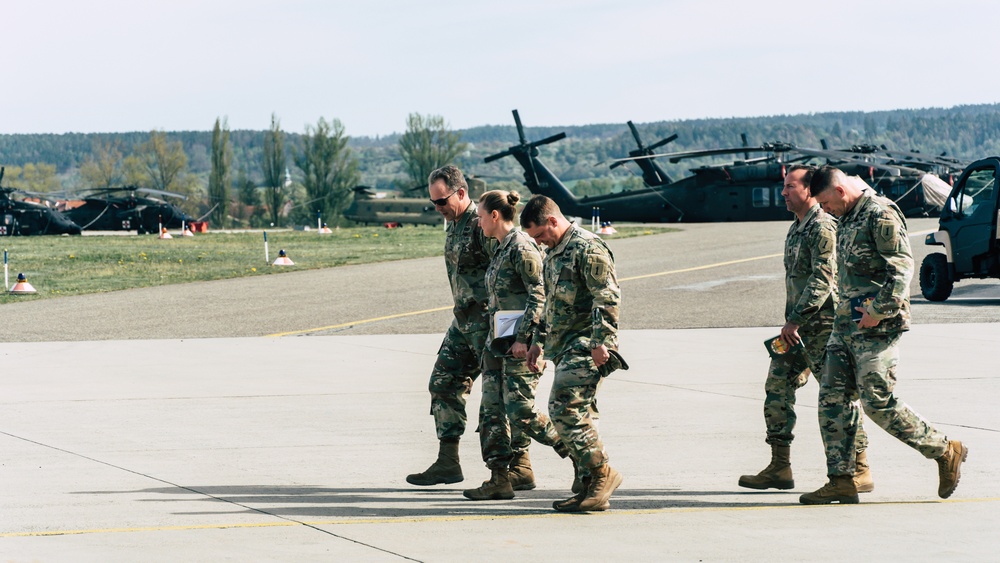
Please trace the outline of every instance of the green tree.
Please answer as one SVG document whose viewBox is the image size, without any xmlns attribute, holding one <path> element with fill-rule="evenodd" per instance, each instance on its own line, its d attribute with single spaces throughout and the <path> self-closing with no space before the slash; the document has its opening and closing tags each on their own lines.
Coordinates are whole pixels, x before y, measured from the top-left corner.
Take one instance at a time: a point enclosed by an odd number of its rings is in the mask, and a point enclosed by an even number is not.
<svg viewBox="0 0 1000 563">
<path fill-rule="evenodd" d="M 460 134 L 449 129 L 443 117 L 431 115 L 423 116 L 417 113 L 413 113 L 408 116 L 406 132 L 399 139 L 399 151 L 408 175 L 415 185 L 425 185 L 429 175 L 436 169 L 452 162 L 454 158 L 466 150 L 467 145 L 460 141 Z"/>
<path fill-rule="evenodd" d="M 212 166 L 209 178 L 208 190 L 211 221 L 213 227 L 225 227 L 229 209 L 230 168 L 232 155 L 230 144 L 230 134 L 227 120 L 221 120 L 217 118 L 214 125 L 212 139 L 211 160 Z"/>
<path fill-rule="evenodd" d="M 121 184 L 124 178 L 123 161 L 123 154 L 121 150 L 121 142 L 117 139 L 113 140 L 98 138 L 93 141 L 91 154 L 87 156 L 80 168 L 80 174 L 86 184 L 91 188 L 109 188 Z"/>
<path fill-rule="evenodd" d="M 345 130 L 338 118 L 328 123 L 322 116 L 318 121 L 316 127 L 307 126 L 303 141 L 304 149 L 295 156 L 295 164 L 304 174 L 303 184 L 306 191 L 306 205 L 310 212 L 317 209 L 324 218 L 331 219 L 338 218 L 347 204 L 353 187 L 359 183 L 360 179 L 357 160 L 347 146 L 349 138 L 344 134 Z"/>
<path fill-rule="evenodd" d="M 187 172 L 187 156 L 180 141 L 168 141 L 165 132 L 153 130 L 147 141 L 137 146 L 134 153 L 125 159 L 123 166 L 126 178 L 130 184 L 176 194 L 184 199 L 176 204 L 188 214 L 197 215 L 202 212 L 202 197 L 198 197 L 202 187 L 197 178 Z"/>
<path fill-rule="evenodd" d="M 60 190 L 61 185 L 56 174 L 56 165 L 44 163 L 32 163 L 28 162 L 22 167 L 15 166 L 7 167 L 3 180 L 3 186 L 31 192 L 37 192 L 42 193 Z"/>
<path fill-rule="evenodd" d="M 168 142 L 165 132 L 153 130 L 150 134 L 149 140 L 137 147 L 135 154 L 139 161 L 144 178 L 145 187 L 163 191 L 172 191 L 181 193 L 189 187 L 183 176 L 187 167 L 187 156 L 180 141 Z"/>
<path fill-rule="evenodd" d="M 267 190 L 266 195 L 266 202 L 268 206 L 272 225 L 276 226 L 280 224 L 281 209 L 285 200 L 285 195 L 282 190 L 285 182 L 286 160 L 284 145 L 284 136 L 280 128 L 280 123 L 275 114 L 272 114 L 270 130 L 265 134 L 263 146 L 262 166 L 264 185 Z"/>
</svg>

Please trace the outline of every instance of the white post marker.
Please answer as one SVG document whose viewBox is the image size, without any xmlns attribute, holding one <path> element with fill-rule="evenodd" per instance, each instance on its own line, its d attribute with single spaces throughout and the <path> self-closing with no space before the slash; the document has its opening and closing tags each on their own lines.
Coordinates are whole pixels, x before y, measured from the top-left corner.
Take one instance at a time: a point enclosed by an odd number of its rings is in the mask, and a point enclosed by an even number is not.
<svg viewBox="0 0 1000 563">
<path fill-rule="evenodd" d="M 269 256 L 268 249 L 267 235 L 265 230 L 263 233 L 264 240 L 265 262 L 267 265 L 271 265 L 270 264 Z"/>
<path fill-rule="evenodd" d="M 8 267 L 8 251 L 5 247 L 4 252 L 4 290 L 5 292 L 9 290 Z"/>
</svg>

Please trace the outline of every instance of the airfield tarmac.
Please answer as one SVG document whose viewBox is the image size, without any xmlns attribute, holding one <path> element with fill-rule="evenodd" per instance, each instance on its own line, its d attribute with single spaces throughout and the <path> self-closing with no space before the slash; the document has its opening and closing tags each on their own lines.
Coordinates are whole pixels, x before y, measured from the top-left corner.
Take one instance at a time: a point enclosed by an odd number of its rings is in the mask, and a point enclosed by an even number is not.
<svg viewBox="0 0 1000 563">
<path fill-rule="evenodd" d="M 602 431 L 613 465 L 626 476 L 607 513 L 557 515 L 550 502 L 567 497 L 572 467 L 544 447 L 532 446 L 538 488 L 509 501 L 470 502 L 460 494 L 487 477 L 471 428 L 462 444 L 464 483 L 424 488 L 406 485 L 404 475 L 426 468 L 436 450 L 425 382 L 449 317 L 449 292 L 440 257 L 10 304 L 0 307 L 2 375 L 0 398 L 0 561 L 330 560 L 506 561 L 515 560 L 842 560 L 846 557 L 927 560 L 991 560 L 1000 546 L 1000 421 L 995 353 L 1000 337 L 1000 283 L 962 281 L 945 304 L 928 304 L 912 285 L 914 328 L 903 340 L 897 394 L 941 429 L 971 447 L 960 486 L 951 500 L 938 500 L 936 466 L 869 423 L 871 462 L 877 489 L 856 506 L 801 507 L 797 496 L 824 483 L 825 466 L 815 418 L 815 381 L 799 392 L 799 423 L 792 455 L 797 487 L 791 491 L 754 492 L 735 486 L 740 474 L 756 472 L 768 463 L 761 410 L 767 356 L 760 343 L 777 332 L 784 306 L 781 249 L 787 223 L 684 225 L 681 232 L 612 241 L 623 291 L 621 350 L 633 368 L 607 379 L 601 390 Z M 927 251 L 921 233 L 934 229 L 934 220 L 909 221 L 917 263 Z M 478 412 L 478 383 L 469 401 L 469 413 Z M 551 366 L 538 394 L 547 397 Z"/>
</svg>

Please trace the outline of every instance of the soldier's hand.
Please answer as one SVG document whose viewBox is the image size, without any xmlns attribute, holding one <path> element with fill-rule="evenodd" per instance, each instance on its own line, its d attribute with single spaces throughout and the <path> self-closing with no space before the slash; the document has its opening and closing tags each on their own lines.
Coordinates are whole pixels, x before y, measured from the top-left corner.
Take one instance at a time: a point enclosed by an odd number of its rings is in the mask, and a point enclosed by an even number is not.
<svg viewBox="0 0 1000 563">
<path fill-rule="evenodd" d="M 859 328 L 872 328 L 877 326 L 880 322 L 869 315 L 866 308 L 862 307 L 856 307 L 855 310 L 862 313 L 862 317 L 857 323 Z"/>
<path fill-rule="evenodd" d="M 597 367 L 600 367 L 607 362 L 610 357 L 610 354 L 605 345 L 602 345 L 598 347 L 591 350 L 591 354 L 594 362 Z"/>
<path fill-rule="evenodd" d="M 540 372 L 541 370 L 538 364 L 538 361 L 542 354 L 542 349 L 537 344 L 533 344 L 528 350 L 526 355 L 527 365 L 529 369 L 535 372 Z"/>
<path fill-rule="evenodd" d="M 791 322 L 788 322 L 782 327 L 780 335 L 783 341 L 787 344 L 791 346 L 797 345 L 801 340 L 798 332 L 799 325 Z"/>
<path fill-rule="evenodd" d="M 517 342 L 515 341 L 508 351 L 514 358 L 523 359 L 527 358 L 528 351 L 528 347 L 525 343 Z"/>
</svg>

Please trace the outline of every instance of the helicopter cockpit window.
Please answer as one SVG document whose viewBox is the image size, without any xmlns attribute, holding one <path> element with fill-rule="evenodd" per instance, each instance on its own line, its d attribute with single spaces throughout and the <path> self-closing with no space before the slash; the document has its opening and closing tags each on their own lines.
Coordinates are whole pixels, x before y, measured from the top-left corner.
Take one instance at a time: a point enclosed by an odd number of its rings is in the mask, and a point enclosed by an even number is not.
<svg viewBox="0 0 1000 563">
<path fill-rule="evenodd" d="M 768 207 L 771 205 L 770 192 L 770 188 L 754 188 L 752 195 L 752 204 L 754 208 Z"/>
<path fill-rule="evenodd" d="M 973 170 L 967 177 L 957 198 L 958 213 L 966 216 L 971 215 L 980 207 L 991 208 L 996 188 L 996 181 L 994 167 Z"/>
</svg>

